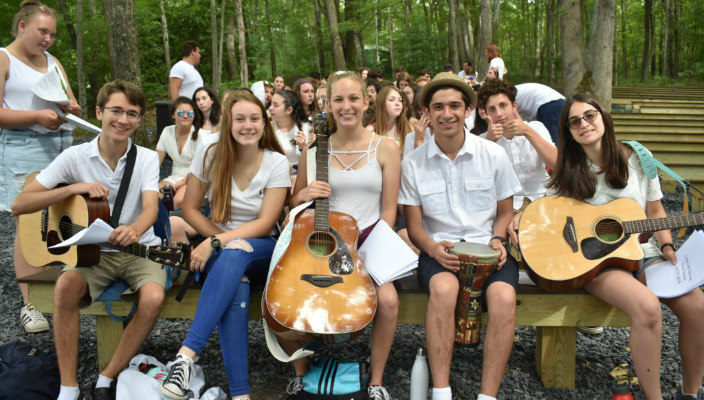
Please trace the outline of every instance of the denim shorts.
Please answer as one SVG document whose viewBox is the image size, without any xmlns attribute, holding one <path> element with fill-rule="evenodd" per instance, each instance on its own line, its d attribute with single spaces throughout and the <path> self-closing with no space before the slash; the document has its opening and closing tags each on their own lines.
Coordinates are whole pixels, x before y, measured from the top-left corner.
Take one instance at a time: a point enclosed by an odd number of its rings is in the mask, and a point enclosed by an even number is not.
<svg viewBox="0 0 704 400">
<path fill-rule="evenodd" d="M 16 196 L 22 189 L 27 176 L 33 172 L 40 171 L 48 166 L 51 161 L 61 152 L 72 145 L 73 139 L 73 131 L 62 130 L 41 134 L 28 129 L 0 129 L 0 211 L 9 211 L 12 202 Z"/>
</svg>

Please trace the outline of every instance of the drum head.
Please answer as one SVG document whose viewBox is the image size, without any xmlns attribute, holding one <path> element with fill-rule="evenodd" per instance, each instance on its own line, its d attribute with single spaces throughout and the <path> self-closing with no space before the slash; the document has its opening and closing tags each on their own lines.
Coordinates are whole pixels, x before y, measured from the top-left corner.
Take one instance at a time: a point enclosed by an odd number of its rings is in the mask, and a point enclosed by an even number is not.
<svg viewBox="0 0 704 400">
<path fill-rule="evenodd" d="M 453 248 L 448 249 L 449 254 L 459 255 L 464 254 L 476 257 L 479 259 L 480 263 L 484 263 L 488 264 L 497 263 L 500 255 L 500 251 L 494 249 L 488 245 L 470 242 L 456 242 Z"/>
</svg>

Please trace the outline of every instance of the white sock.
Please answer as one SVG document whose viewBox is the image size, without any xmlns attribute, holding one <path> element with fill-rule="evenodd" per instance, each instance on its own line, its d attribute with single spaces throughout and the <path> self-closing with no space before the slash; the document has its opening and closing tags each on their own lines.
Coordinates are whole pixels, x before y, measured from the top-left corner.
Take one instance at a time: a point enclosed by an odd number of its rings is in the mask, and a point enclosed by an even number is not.
<svg viewBox="0 0 704 400">
<path fill-rule="evenodd" d="M 66 386 L 61 385 L 63 386 L 60 386 L 60 392 L 57 398 L 57 400 L 78 400 L 78 399 L 80 395 L 80 391 L 78 387 Z"/>
<path fill-rule="evenodd" d="M 452 394 L 451 387 L 447 386 L 449 387 L 439 388 L 435 388 L 435 386 L 432 390 L 432 400 L 452 400 Z"/>
<path fill-rule="evenodd" d="M 95 388 L 109 388 L 112 383 L 114 380 L 113 378 L 109 378 L 101 374 L 100 374 L 96 383 Z"/>
<path fill-rule="evenodd" d="M 196 361 L 194 359 L 186 355 L 187 354 L 178 353 L 176 358 L 179 359 L 179 358 L 184 359 L 191 364 L 192 364 Z"/>
<path fill-rule="evenodd" d="M 477 398 L 477 400 L 496 400 L 496 398 L 483 394 L 480 393 Z"/>
</svg>

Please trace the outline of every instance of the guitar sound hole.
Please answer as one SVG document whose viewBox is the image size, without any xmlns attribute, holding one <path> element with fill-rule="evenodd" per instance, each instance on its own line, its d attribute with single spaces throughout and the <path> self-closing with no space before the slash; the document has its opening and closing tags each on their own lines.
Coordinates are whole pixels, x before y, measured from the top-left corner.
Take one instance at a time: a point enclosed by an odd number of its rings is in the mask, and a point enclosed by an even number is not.
<svg viewBox="0 0 704 400">
<path fill-rule="evenodd" d="M 620 222 L 614 219 L 610 218 L 604 218 L 597 222 L 595 229 L 595 236 L 600 240 L 607 243 L 613 243 L 618 241 L 623 235 L 623 228 Z"/>
<path fill-rule="evenodd" d="M 321 257 L 330 257 L 335 251 L 337 247 L 337 243 L 334 237 L 330 233 L 326 232 L 315 232 L 308 238 L 308 247 L 314 255 Z"/>
<path fill-rule="evenodd" d="M 60 235 L 60 239 L 63 241 L 68 239 L 73 236 L 73 223 L 68 215 L 63 215 L 59 221 L 59 225 L 58 230 Z"/>
</svg>

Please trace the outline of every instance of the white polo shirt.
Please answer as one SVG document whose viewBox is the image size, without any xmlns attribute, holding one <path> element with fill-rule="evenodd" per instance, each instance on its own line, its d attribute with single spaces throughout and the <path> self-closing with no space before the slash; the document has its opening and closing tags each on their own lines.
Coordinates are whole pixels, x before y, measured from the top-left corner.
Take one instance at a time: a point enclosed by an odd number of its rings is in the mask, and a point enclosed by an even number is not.
<svg viewBox="0 0 704 400">
<path fill-rule="evenodd" d="M 178 91 L 179 96 L 183 96 L 188 98 L 192 98 L 196 90 L 204 85 L 204 82 L 200 73 L 196 70 L 195 66 L 188 63 L 186 61 L 180 60 L 172 66 L 169 76 L 171 78 L 178 78 L 183 79 Z"/>
<path fill-rule="evenodd" d="M 112 213 L 115 201 L 125 169 L 127 152 L 120 158 L 114 172 L 100 155 L 98 144 L 99 136 L 90 142 L 70 147 L 65 150 L 42 171 L 37 175 L 36 180 L 47 189 L 52 189 L 61 184 L 87 183 L 96 182 L 105 186 L 109 191 L 107 199 Z M 157 152 L 137 145 L 137 153 L 133 173 L 120 216 L 120 225 L 130 225 L 142 214 L 142 192 L 149 191 L 158 192 L 159 170 L 159 161 Z M 141 235 L 140 243 L 147 245 L 157 245 L 161 243 L 151 227 Z M 128 139 L 128 151 L 133 143 Z"/>
<path fill-rule="evenodd" d="M 549 179 L 549 175 L 546 170 L 546 166 L 533 146 L 525 136 L 516 136 L 510 140 L 503 137 L 499 138 L 495 143 L 504 149 L 509 158 L 521 184 L 522 190 L 514 195 L 513 202 L 514 209 L 520 209 L 526 196 L 532 201 L 544 196 L 546 191 L 545 185 Z M 547 142 L 554 146 L 549 133 L 543 124 L 538 121 L 525 122 L 542 137 Z M 483 132 L 480 136 L 485 139 L 488 132 Z"/>
<path fill-rule="evenodd" d="M 435 242 L 445 240 L 455 242 L 462 240 L 480 243 L 487 243 L 493 235 L 493 226 L 497 211 L 497 201 L 505 199 L 521 190 L 520 183 L 504 150 L 493 142 L 465 133 L 465 141 L 454 160 L 450 160 L 438 147 L 434 140 L 426 141 L 414 151 L 404 157 L 402 167 L 402 179 L 398 204 L 422 206 L 424 227 Z"/>
</svg>

